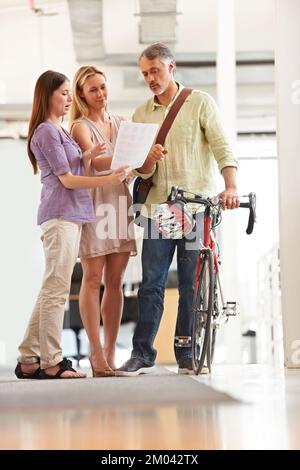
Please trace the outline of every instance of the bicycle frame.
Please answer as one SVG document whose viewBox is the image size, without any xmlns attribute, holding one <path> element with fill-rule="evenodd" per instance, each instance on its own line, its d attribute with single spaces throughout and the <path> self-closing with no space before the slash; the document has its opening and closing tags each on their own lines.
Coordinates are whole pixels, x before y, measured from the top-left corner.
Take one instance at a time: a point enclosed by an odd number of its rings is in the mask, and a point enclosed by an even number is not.
<svg viewBox="0 0 300 470">
<path fill-rule="evenodd" d="M 181 201 L 185 204 L 190 203 L 194 203 L 205 206 L 204 217 L 204 233 L 200 248 L 197 264 L 194 288 L 193 313 L 192 351 L 193 367 L 195 374 L 199 374 L 206 360 L 210 372 L 213 358 L 216 335 L 216 331 L 223 319 L 227 322 L 229 316 L 235 316 L 237 313 L 237 306 L 236 302 L 225 302 L 222 290 L 220 275 L 220 255 L 217 247 L 215 227 L 221 222 L 221 205 L 218 197 L 209 198 L 186 191 L 177 187 L 172 187 L 169 198 L 164 205 L 169 205 L 176 204 L 176 201 Z M 240 207 L 249 208 L 249 218 L 246 233 L 251 235 L 256 218 L 256 197 L 255 193 L 249 193 L 248 195 L 240 197 L 247 197 L 249 202 L 241 202 Z M 177 213 L 172 212 L 170 216 L 166 218 L 172 225 L 174 217 L 181 213 L 178 210 Z M 161 215 L 158 211 L 158 223 L 161 223 Z M 173 232 L 167 231 L 168 235 Z"/>
<path fill-rule="evenodd" d="M 223 294 L 221 280 L 221 275 L 219 265 L 220 255 L 216 253 L 216 233 L 212 226 L 211 208 L 207 207 L 205 212 L 206 212 L 204 220 L 204 246 L 209 246 L 213 253 L 214 262 L 214 266 L 216 275 L 216 279 L 218 284 L 222 305 L 224 311 L 226 307 Z"/>
<path fill-rule="evenodd" d="M 216 252 L 216 233 L 213 227 L 214 224 L 215 214 L 212 214 L 213 208 L 209 206 L 206 206 L 204 214 L 204 233 L 202 247 L 211 250 L 213 255 L 215 273 L 222 306 L 222 312 L 226 312 L 227 308 L 224 298 L 222 287 L 221 277 L 219 264 L 220 256 Z M 195 292 L 197 291 L 198 287 L 201 269 L 201 249 L 198 259 L 195 281 Z M 222 314 L 219 310 L 217 317 L 219 316 L 221 318 Z M 214 320 L 216 320 L 216 315 L 214 315 Z"/>
</svg>

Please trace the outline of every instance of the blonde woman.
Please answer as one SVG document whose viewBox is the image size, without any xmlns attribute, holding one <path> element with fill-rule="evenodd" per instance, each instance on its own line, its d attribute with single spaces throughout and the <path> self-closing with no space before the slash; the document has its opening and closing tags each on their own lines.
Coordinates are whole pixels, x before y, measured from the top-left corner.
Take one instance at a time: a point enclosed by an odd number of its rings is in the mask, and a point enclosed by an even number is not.
<svg viewBox="0 0 300 470">
<path fill-rule="evenodd" d="M 126 182 L 116 187 L 94 188 L 92 195 L 96 217 L 95 222 L 84 225 L 80 246 L 80 254 L 83 270 L 83 277 L 79 300 L 81 317 L 89 339 L 91 352 L 90 361 L 94 376 L 105 376 L 107 368 L 115 370 L 115 348 L 123 306 L 122 280 L 130 255 L 136 255 L 136 244 L 133 236 L 129 229 L 133 230 L 132 218 L 128 214 L 131 203 L 131 198 Z M 86 167 L 86 172 L 91 176 L 98 175 L 101 171 L 109 170 L 119 127 L 121 122 L 124 118 L 110 114 L 107 109 L 108 92 L 106 78 L 103 72 L 94 66 L 83 66 L 76 73 L 73 84 L 73 101 L 71 111 L 71 134 L 84 152 L 98 144 L 105 144 L 107 155 L 91 161 Z M 104 332 L 104 346 L 101 345 L 99 332 L 100 316 L 102 317 Z M 104 294 L 102 300 L 100 313 L 99 294 L 100 287 L 102 280 L 104 284 Z M 108 231 L 103 238 L 103 227 Z"/>
</svg>

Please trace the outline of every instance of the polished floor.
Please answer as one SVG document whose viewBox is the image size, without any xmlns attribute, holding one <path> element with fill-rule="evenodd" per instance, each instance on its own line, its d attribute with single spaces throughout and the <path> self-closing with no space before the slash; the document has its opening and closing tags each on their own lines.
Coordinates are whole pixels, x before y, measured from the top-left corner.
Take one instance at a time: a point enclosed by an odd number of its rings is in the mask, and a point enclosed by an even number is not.
<svg viewBox="0 0 300 470">
<path fill-rule="evenodd" d="M 230 366 L 214 366 L 213 376 L 190 377 L 190 380 L 198 380 L 218 390 L 227 392 L 239 401 L 199 403 L 152 404 L 105 406 L 88 406 L 88 397 L 82 397 L 82 405 L 68 408 L 35 408 L 2 410 L 0 414 L 0 449 L 145 449 L 272 449 L 300 449 L 300 370 L 287 370 L 258 365 Z M 121 386 L 121 379 L 117 379 L 116 386 Z"/>
</svg>

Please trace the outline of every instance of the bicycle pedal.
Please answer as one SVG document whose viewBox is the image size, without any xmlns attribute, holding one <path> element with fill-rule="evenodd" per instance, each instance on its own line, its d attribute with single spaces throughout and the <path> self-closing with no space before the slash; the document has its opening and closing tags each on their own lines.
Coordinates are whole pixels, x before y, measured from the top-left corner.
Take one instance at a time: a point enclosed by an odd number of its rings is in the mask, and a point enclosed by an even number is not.
<svg viewBox="0 0 300 470">
<path fill-rule="evenodd" d="M 181 348 L 185 347 L 189 348 L 192 347 L 192 340 L 190 336 L 175 336 L 174 341 L 175 348 L 176 347 Z"/>
<path fill-rule="evenodd" d="M 226 302 L 226 306 L 224 309 L 224 314 L 227 316 L 235 316 L 239 313 L 238 308 L 238 303 L 236 302 Z"/>
</svg>

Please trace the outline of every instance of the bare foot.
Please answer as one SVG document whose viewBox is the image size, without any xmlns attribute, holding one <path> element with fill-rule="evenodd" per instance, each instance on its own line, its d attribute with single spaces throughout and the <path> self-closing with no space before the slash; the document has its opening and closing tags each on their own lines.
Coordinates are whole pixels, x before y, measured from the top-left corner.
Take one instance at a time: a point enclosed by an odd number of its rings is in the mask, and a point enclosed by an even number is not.
<svg viewBox="0 0 300 470">
<path fill-rule="evenodd" d="M 94 353 L 90 355 L 90 360 L 95 370 L 96 369 L 100 369 L 110 368 L 110 366 L 104 356 L 102 352 L 100 353 Z"/>
<path fill-rule="evenodd" d="M 60 377 L 63 378 L 85 378 L 87 375 L 84 373 L 76 371 L 75 372 L 67 370 L 63 372 Z M 56 374 L 60 369 L 59 365 L 55 365 L 55 366 L 44 369 L 44 370 L 47 375 L 51 375 L 55 376 Z"/>
<path fill-rule="evenodd" d="M 111 351 L 104 350 L 106 351 L 104 352 L 106 360 L 108 364 L 111 369 L 116 370 L 115 357 L 115 350 Z"/>
<path fill-rule="evenodd" d="M 117 368 L 116 363 L 115 365 L 115 360 L 114 356 L 110 357 L 107 357 L 107 362 L 109 366 L 112 370 L 116 370 Z"/>
</svg>

